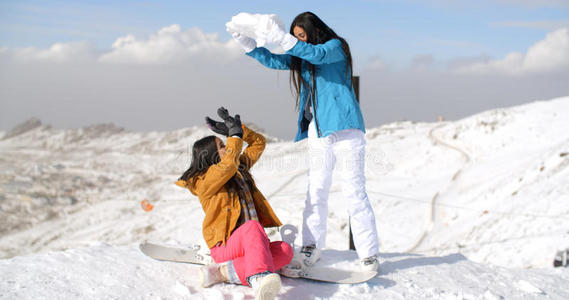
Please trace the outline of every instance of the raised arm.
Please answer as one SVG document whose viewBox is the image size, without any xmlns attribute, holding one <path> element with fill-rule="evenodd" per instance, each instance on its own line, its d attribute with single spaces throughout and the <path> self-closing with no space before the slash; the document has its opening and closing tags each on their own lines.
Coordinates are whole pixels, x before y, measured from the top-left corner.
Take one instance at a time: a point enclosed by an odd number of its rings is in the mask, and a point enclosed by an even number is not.
<svg viewBox="0 0 569 300">
<path fill-rule="evenodd" d="M 342 47 L 342 42 L 338 39 L 332 39 L 323 44 L 314 45 L 301 41 L 291 34 L 286 32 L 279 23 L 273 20 L 268 26 L 270 29 L 265 36 L 266 43 L 278 43 L 286 52 L 286 54 L 297 57 L 307 61 L 313 65 L 328 64 L 339 62 L 345 59 L 345 54 Z M 256 49 L 250 52 L 254 53 Z"/>
<path fill-rule="evenodd" d="M 273 54 L 267 49 L 263 47 L 257 47 L 251 51 L 246 53 L 246 55 L 253 57 L 265 66 L 272 69 L 285 70 L 290 69 L 291 57 L 287 54 Z"/>
<path fill-rule="evenodd" d="M 266 140 L 264 136 L 260 134 L 253 131 L 245 126 L 243 126 L 244 135 L 243 136 L 243 140 L 249 144 L 240 157 L 240 164 L 249 170 L 258 160 L 262 154 L 265 148 Z"/>
<path fill-rule="evenodd" d="M 192 193 L 199 196 L 204 196 L 206 197 L 215 195 L 225 184 L 230 179 L 234 176 L 238 169 L 239 165 L 239 158 L 243 145 L 243 140 L 238 137 L 228 137 L 226 143 L 225 154 L 218 163 L 209 167 L 206 173 L 194 179 L 189 179 L 196 181 L 189 185 L 185 181 L 179 180 L 176 184 L 183 187 L 189 187 Z"/>
<path fill-rule="evenodd" d="M 243 35 L 239 33 L 233 33 L 232 36 L 235 41 L 245 50 L 246 55 L 250 56 L 258 60 L 260 63 L 269 68 L 283 70 L 290 69 L 290 56 L 285 54 L 284 55 L 274 54 L 267 49 L 263 47 L 257 47 L 257 44 L 255 40 L 247 36 Z"/>
<path fill-rule="evenodd" d="M 313 44 L 306 43 L 299 40 L 291 49 L 286 52 L 287 54 L 298 57 L 305 60 L 314 65 L 327 64 L 335 63 L 344 60 L 346 56 L 342 47 L 342 43 L 337 39 L 332 39 L 327 42 L 323 44 L 311 45 Z"/>
</svg>

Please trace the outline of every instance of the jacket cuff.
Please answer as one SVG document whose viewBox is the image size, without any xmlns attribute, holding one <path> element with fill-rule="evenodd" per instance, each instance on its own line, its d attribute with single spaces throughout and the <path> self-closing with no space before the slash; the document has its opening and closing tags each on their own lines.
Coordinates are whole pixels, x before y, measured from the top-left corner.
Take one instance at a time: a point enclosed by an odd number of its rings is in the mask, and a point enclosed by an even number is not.
<svg viewBox="0 0 569 300">
<path fill-rule="evenodd" d="M 242 139 L 249 144 L 251 142 L 251 138 L 256 132 L 248 128 L 247 126 L 243 125 L 242 124 L 243 133 L 243 137 Z"/>
<path fill-rule="evenodd" d="M 249 53 L 256 49 L 256 45 L 255 47 L 243 46 L 241 47 L 244 49 L 245 53 Z"/>
<path fill-rule="evenodd" d="M 242 139 L 238 137 L 231 136 L 227 138 L 226 145 L 226 154 L 233 154 L 233 152 L 237 152 L 240 153 L 242 149 L 243 145 L 243 141 Z"/>
<path fill-rule="evenodd" d="M 187 182 L 184 180 L 179 180 L 175 182 L 175 184 L 183 188 L 187 188 Z"/>
<path fill-rule="evenodd" d="M 298 39 L 289 33 L 286 33 L 283 39 L 280 44 L 282 48 L 286 51 L 287 51 L 291 49 L 295 46 L 298 41 Z"/>
</svg>

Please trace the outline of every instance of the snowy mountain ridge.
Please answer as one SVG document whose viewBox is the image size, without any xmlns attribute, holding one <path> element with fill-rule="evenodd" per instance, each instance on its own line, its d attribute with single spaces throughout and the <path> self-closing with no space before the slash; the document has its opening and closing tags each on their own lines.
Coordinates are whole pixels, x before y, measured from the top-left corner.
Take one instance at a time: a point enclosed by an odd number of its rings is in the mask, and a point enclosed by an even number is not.
<svg viewBox="0 0 569 300">
<path fill-rule="evenodd" d="M 556 250 L 569 248 L 569 96 L 514 107 L 491 110 L 458 121 L 430 123 L 398 122 L 367 130 L 366 171 L 368 193 L 376 214 L 382 254 L 382 273 L 365 285 L 340 286 L 286 279 L 283 299 L 324 298 L 346 299 L 359 298 L 456 299 L 569 298 L 567 269 L 551 269 Z M 137 249 L 138 242 L 144 240 L 185 245 L 200 241 L 203 214 L 196 197 L 172 184 L 189 164 L 191 144 L 197 139 L 212 133 L 205 127 L 195 127 L 166 132 L 133 133 L 109 124 L 96 125 L 77 129 L 55 129 L 33 120 L 0 135 L 0 258 L 0 297 L 29 299 L 82 297 L 89 299 L 112 298 L 250 298 L 251 290 L 224 284 L 213 289 L 200 289 L 196 266 L 157 262 L 144 257 Z M 264 154 L 252 171 L 258 185 L 282 220 L 300 227 L 307 179 L 306 144 L 281 141 L 270 137 Z M 328 249 L 341 260 L 356 263 L 356 259 L 347 250 L 347 215 L 336 173 L 330 196 Z M 141 209 L 140 202 L 146 198 L 155 208 L 147 213 Z M 268 230 L 270 238 L 279 238 L 274 230 Z"/>
</svg>

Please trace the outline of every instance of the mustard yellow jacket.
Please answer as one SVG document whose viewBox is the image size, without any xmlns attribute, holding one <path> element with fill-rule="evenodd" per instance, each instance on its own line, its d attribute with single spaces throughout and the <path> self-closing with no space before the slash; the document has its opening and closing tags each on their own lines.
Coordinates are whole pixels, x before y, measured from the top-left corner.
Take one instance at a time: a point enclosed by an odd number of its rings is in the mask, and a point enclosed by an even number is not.
<svg viewBox="0 0 569 300">
<path fill-rule="evenodd" d="M 234 229 L 241 212 L 241 207 L 238 195 L 230 195 L 224 187 L 225 183 L 235 175 L 240 164 L 248 170 L 255 164 L 260 157 L 265 147 L 266 142 L 263 136 L 243 126 L 244 132 L 243 139 L 236 137 L 227 137 L 225 153 L 218 164 L 210 166 L 204 174 L 196 176 L 185 181 L 181 180 L 177 181 L 177 185 L 188 189 L 198 197 L 206 216 L 203 221 L 203 236 L 210 249 L 220 242 L 224 245 Z M 265 227 L 273 227 L 282 225 L 268 202 L 253 182 L 253 188 L 251 192 L 260 223 Z M 249 144 L 242 154 L 243 141 Z"/>
</svg>

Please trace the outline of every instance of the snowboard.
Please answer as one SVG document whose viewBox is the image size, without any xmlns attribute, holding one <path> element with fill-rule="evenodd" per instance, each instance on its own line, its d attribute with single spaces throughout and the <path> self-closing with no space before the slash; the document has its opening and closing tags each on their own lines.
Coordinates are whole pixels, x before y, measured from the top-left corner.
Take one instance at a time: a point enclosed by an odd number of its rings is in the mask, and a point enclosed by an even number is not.
<svg viewBox="0 0 569 300">
<path fill-rule="evenodd" d="M 201 251 L 201 245 L 193 245 L 189 247 L 181 247 L 161 245 L 147 242 L 142 242 L 139 247 L 142 252 L 146 255 L 157 260 L 177 262 L 198 264 L 205 265 L 213 263 L 213 259 L 209 255 L 209 250 L 205 251 Z"/>
<path fill-rule="evenodd" d="M 293 259 L 293 262 L 279 271 L 280 275 L 291 278 L 301 278 L 324 282 L 343 284 L 353 284 L 365 282 L 375 277 L 379 273 L 375 271 L 360 271 L 346 270 L 330 267 L 320 266 L 317 264 L 313 266 L 307 266 L 297 260 Z M 214 262 L 209 255 L 209 249 L 204 249 L 199 245 L 192 245 L 188 247 L 163 245 L 147 242 L 140 243 L 140 250 L 146 255 L 157 260 L 205 265 Z M 290 225 L 285 225 L 281 230 L 282 240 L 288 243 L 294 248 L 294 239 L 298 231 Z"/>
</svg>

